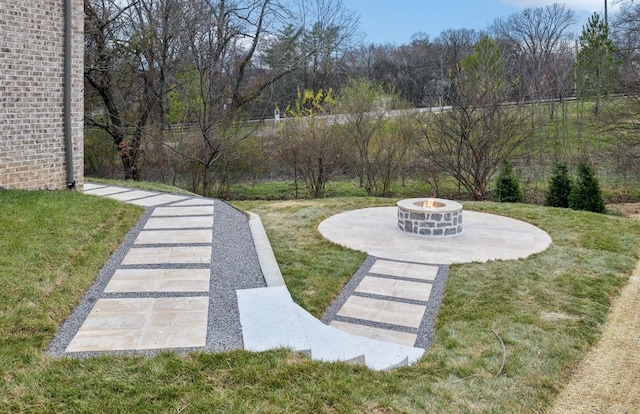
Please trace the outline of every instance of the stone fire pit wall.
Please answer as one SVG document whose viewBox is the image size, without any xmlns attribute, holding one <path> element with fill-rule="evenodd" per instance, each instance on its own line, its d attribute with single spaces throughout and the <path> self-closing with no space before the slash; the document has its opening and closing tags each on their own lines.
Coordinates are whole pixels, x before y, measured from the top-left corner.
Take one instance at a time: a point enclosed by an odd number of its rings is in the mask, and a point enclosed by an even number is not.
<svg viewBox="0 0 640 414">
<path fill-rule="evenodd" d="M 422 236 L 433 236 L 437 237 L 452 236 L 459 235 L 462 231 L 462 204 L 453 201 L 441 199 L 434 199 L 417 198 L 413 199 L 402 200 L 397 203 L 398 221 L 398 226 L 400 230 Z M 432 202 L 433 206 L 424 206 L 430 199 Z"/>
</svg>

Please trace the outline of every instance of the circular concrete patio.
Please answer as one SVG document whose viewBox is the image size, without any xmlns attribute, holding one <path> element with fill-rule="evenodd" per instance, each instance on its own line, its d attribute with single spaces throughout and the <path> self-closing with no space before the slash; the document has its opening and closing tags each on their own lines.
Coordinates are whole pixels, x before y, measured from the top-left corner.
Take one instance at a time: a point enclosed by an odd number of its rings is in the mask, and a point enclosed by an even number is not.
<svg viewBox="0 0 640 414">
<path fill-rule="evenodd" d="M 456 236 L 432 238 L 401 232 L 397 226 L 397 207 L 374 207 L 345 212 L 330 217 L 319 224 L 319 231 L 324 237 L 333 242 L 355 250 L 363 251 L 372 256 L 410 262 L 446 264 L 477 262 L 485 262 L 491 260 L 501 260 L 520 259 L 545 250 L 551 244 L 551 237 L 544 231 L 537 227 L 523 221 L 496 215 L 464 210 L 464 232 Z"/>
</svg>

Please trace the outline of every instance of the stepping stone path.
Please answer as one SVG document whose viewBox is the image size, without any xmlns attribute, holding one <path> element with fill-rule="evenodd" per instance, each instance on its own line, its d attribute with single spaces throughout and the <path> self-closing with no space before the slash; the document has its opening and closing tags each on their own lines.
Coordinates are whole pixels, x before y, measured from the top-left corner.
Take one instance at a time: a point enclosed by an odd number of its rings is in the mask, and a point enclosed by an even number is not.
<svg viewBox="0 0 640 414">
<path fill-rule="evenodd" d="M 435 316 L 441 300 L 448 273 L 448 265 L 431 265 L 376 258 L 369 256 L 324 315 L 323 321 L 333 327 L 357 335 L 388 342 L 428 349 L 433 335 Z"/>
<path fill-rule="evenodd" d="M 206 198 L 160 193 L 106 185 L 87 183 L 83 192 L 147 207 L 147 211 L 138 227 L 131 232 L 127 239 L 102 270 L 95 285 L 87 294 L 72 316 L 65 324 L 49 350 L 53 353 L 90 354 L 101 351 L 136 352 L 163 349 L 193 349 L 214 350 L 242 348 L 242 333 L 234 289 L 266 287 L 244 214 L 221 202 Z M 216 212 L 224 214 L 224 220 L 216 220 Z"/>
<path fill-rule="evenodd" d="M 210 265 L 212 254 L 213 200 L 199 200 L 203 205 L 181 205 L 177 196 L 149 196 L 137 201 L 147 205 L 151 202 L 165 203 L 168 199 L 176 202 L 169 207 L 155 208 L 134 241 L 134 247 L 127 253 L 104 290 L 105 295 L 116 293 L 122 295 L 146 293 L 158 293 L 167 294 L 183 292 L 208 293 L 210 282 Z M 205 347 L 209 297 L 191 295 L 186 297 L 177 296 L 165 297 L 107 297 L 99 299 L 67 348 L 67 352 L 80 352 L 104 350 L 131 350 L 167 348 Z M 116 193 L 111 198 L 125 200 L 130 194 Z M 193 265 L 188 268 L 180 268 L 186 264 Z M 132 192 L 139 196 L 145 192 Z"/>
</svg>

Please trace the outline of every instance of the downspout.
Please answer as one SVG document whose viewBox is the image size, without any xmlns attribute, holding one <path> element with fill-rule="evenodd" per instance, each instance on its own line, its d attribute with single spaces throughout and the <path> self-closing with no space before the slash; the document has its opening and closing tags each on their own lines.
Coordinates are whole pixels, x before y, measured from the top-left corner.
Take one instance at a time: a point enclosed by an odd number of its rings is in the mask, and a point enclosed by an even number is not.
<svg viewBox="0 0 640 414">
<path fill-rule="evenodd" d="M 73 153 L 72 130 L 71 102 L 72 88 L 72 4 L 73 0 L 65 0 L 65 23 L 64 54 L 64 133 L 66 152 L 66 185 L 68 189 L 73 189 L 77 186 L 74 177 Z"/>
</svg>

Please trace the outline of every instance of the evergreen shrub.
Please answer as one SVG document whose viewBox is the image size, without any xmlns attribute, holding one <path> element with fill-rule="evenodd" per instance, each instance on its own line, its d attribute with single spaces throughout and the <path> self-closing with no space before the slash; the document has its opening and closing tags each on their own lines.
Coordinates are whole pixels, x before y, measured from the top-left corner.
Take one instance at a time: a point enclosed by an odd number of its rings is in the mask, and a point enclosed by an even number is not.
<svg viewBox="0 0 640 414">
<path fill-rule="evenodd" d="M 572 187 L 569 197 L 569 207 L 576 210 L 581 210 L 599 213 L 606 213 L 605 205 L 598 180 L 595 174 L 594 168 L 588 160 L 582 160 L 577 167 L 577 178 L 575 183 Z"/>
<path fill-rule="evenodd" d="M 523 202 L 523 195 L 518 180 L 513 171 L 512 165 L 508 161 L 504 161 L 501 169 L 499 173 L 494 191 L 494 201 L 503 202 Z"/>
<path fill-rule="evenodd" d="M 568 208 L 569 206 L 569 198 L 572 188 L 572 182 L 569 176 L 567 165 L 564 163 L 557 163 L 554 167 L 553 174 L 549 183 L 548 192 L 546 196 L 544 206 Z"/>
</svg>

